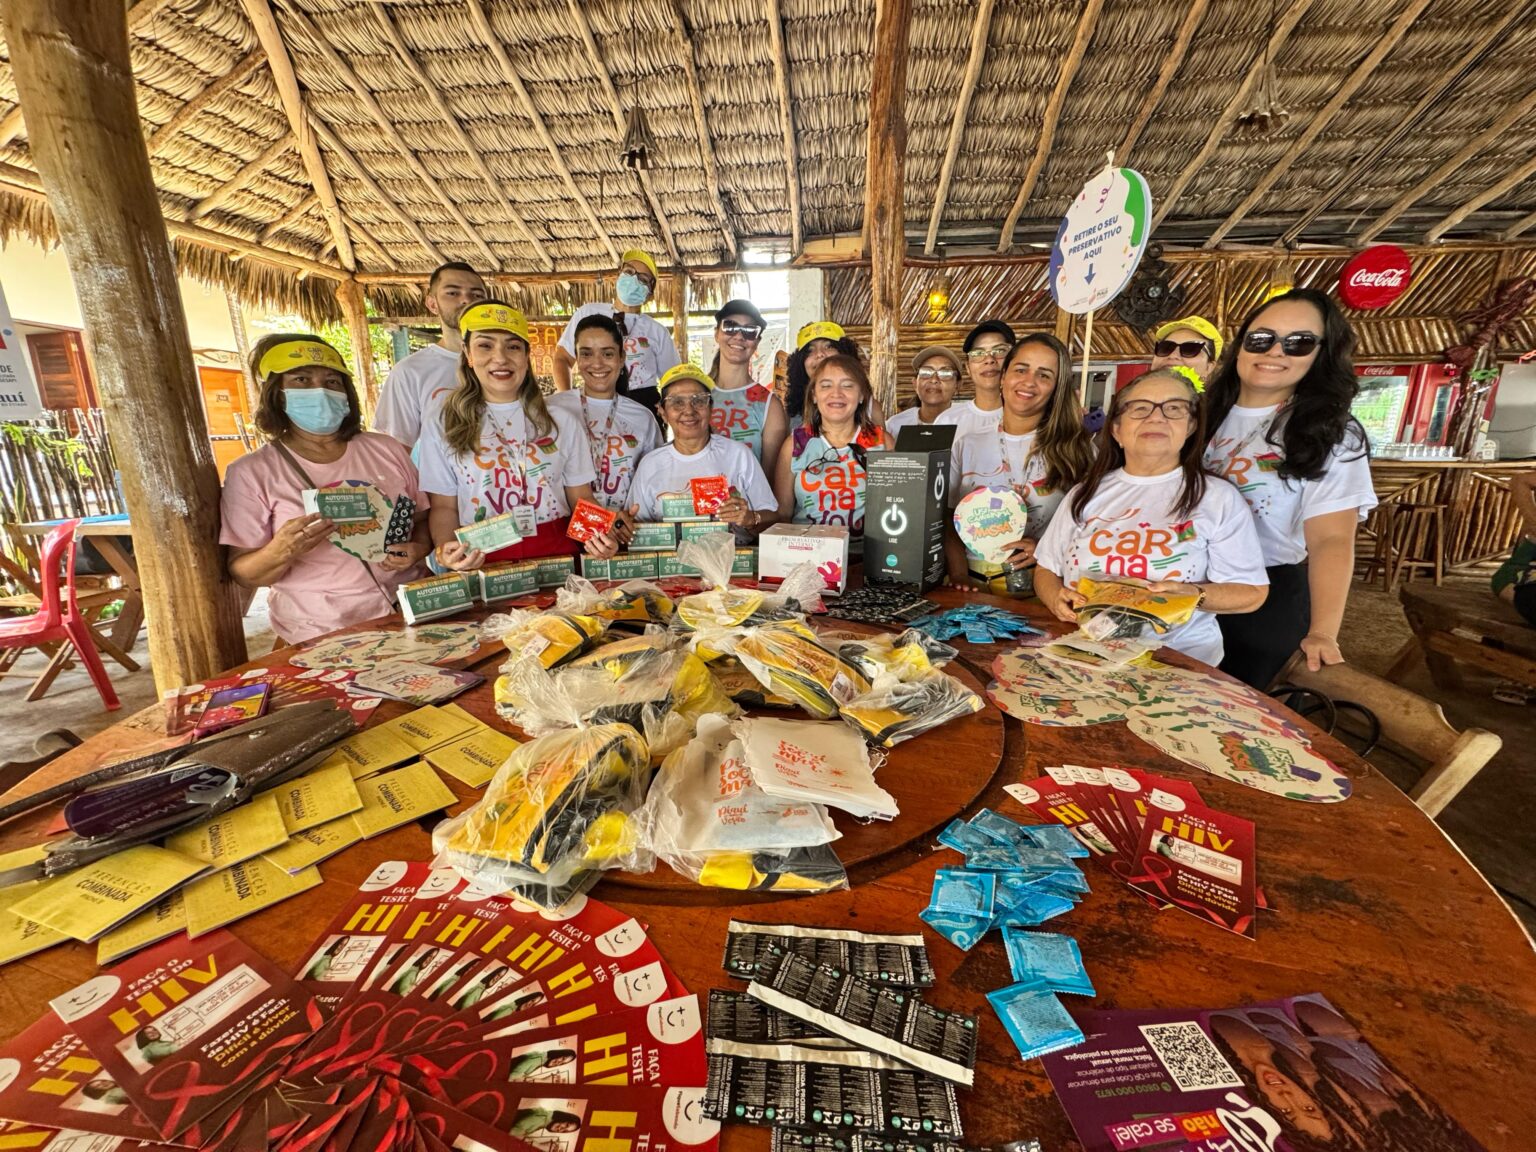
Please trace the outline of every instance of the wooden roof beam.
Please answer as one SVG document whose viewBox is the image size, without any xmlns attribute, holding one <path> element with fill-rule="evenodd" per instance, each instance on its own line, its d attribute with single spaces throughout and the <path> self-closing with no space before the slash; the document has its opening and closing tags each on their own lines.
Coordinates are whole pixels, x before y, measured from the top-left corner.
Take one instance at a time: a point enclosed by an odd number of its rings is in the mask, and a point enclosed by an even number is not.
<svg viewBox="0 0 1536 1152">
<path fill-rule="evenodd" d="M 391 272 L 398 272 L 399 265 L 376 238 L 343 211 L 344 222 L 355 239 L 371 250 L 378 259 L 380 267 Z"/>
<path fill-rule="evenodd" d="M 1498 239 L 1507 242 L 1517 239 L 1536 225 L 1536 211 L 1521 218 L 1498 235 Z"/>
<path fill-rule="evenodd" d="M 968 119 L 970 105 L 985 61 L 994 0 L 979 0 L 974 19 L 967 67 L 962 79 L 932 208 L 924 248 L 925 254 L 932 255 L 936 249 L 938 233 Z M 795 247 L 798 255 L 798 241 Z"/>
<path fill-rule="evenodd" d="M 146 145 L 151 157 L 199 114 L 246 81 L 265 59 L 264 53 L 259 46 L 236 62 L 230 70 L 181 106 L 164 124 L 154 130 Z"/>
<path fill-rule="evenodd" d="M 779 0 L 765 0 L 766 18 L 769 25 L 775 76 L 775 84 L 778 97 L 780 126 L 783 140 L 791 236 L 791 255 L 798 255 L 802 245 L 801 187 L 798 172 L 799 163 L 793 116 L 792 98 L 789 83 L 789 68 L 786 42 Z M 982 0 L 983 4 L 990 5 L 991 0 Z"/>
<path fill-rule="evenodd" d="M 1472 139 L 1447 160 L 1436 164 L 1433 170 L 1401 196 L 1371 224 L 1355 236 L 1355 243 L 1362 246 L 1369 243 L 1414 204 L 1445 181 L 1448 177 L 1481 152 L 1515 123 L 1536 109 L 1536 88 L 1508 108 L 1487 128 Z"/>
<path fill-rule="evenodd" d="M 572 23 L 581 35 L 591 65 L 604 90 L 614 119 L 616 143 L 622 141 L 627 128 L 623 107 L 604 62 L 581 0 L 567 0 Z M 648 172 L 636 169 L 635 174 L 659 234 L 674 268 L 682 268 L 682 261 L 664 211 L 651 183 Z"/>
<path fill-rule="evenodd" d="M 537 134 L 554 161 L 557 171 L 571 196 L 617 265 L 621 254 L 598 217 L 591 203 L 578 186 L 558 146 L 538 110 L 499 37 L 492 26 L 479 0 L 465 0 L 471 22 L 493 56 L 504 78 L 514 91 Z"/>
<path fill-rule="evenodd" d="M 1264 49 L 1259 53 L 1255 63 L 1246 70 L 1244 78 L 1213 126 L 1205 142 L 1163 197 L 1153 223 L 1154 230 L 1169 214 L 1179 198 L 1216 151 L 1262 73 L 1262 59 L 1276 59 L 1290 34 L 1312 5 L 1315 0 L 1293 0 L 1282 15 Z"/>
<path fill-rule="evenodd" d="M 448 130 L 501 209 L 526 237 L 531 246 L 547 267 L 554 268 L 555 260 L 531 227 L 502 191 L 502 182 L 490 172 L 481 151 L 470 138 L 440 90 L 413 55 L 401 42 L 398 30 L 382 5 L 370 5 L 389 46 L 403 67 L 412 74 L 433 104 Z M 499 269 L 502 263 L 493 257 L 493 268 Z"/>
<path fill-rule="evenodd" d="M 309 213 L 318 203 L 318 196 L 311 192 L 280 217 L 265 227 L 259 237 L 259 243 L 266 244 L 276 235 Z"/>
<path fill-rule="evenodd" d="M 1143 100 L 1136 117 L 1116 152 L 1118 162 L 1128 164 L 1132 151 L 1186 57 L 1195 35 L 1211 0 L 1192 0 L 1173 42 L 1165 56 L 1156 81 Z"/>
<path fill-rule="evenodd" d="M 314 123 L 317 134 L 328 149 L 340 156 L 377 201 L 392 214 L 410 231 L 426 253 L 439 265 L 448 262 L 446 256 L 431 239 L 413 215 L 404 211 L 400 206 L 377 182 L 368 170 L 345 145 L 328 125 L 316 118 Z"/>
<path fill-rule="evenodd" d="M 663 7 L 672 32 L 674 47 L 682 63 L 695 124 L 698 144 L 703 164 L 706 189 L 715 210 L 730 260 L 739 259 L 738 243 L 722 197 L 720 181 L 714 150 L 705 115 L 701 88 L 691 40 L 676 0 L 663 0 Z"/>
<path fill-rule="evenodd" d="M 155 16 L 170 3 L 170 0 L 139 0 L 126 13 L 127 26 L 130 36 L 133 32 Z"/>
<path fill-rule="evenodd" d="M 1511 191 L 1536 174 L 1536 155 L 1521 165 L 1441 219 L 1424 234 L 1423 243 L 1430 244 L 1437 242 L 1444 234 L 1490 202 Z M 1518 227 L 1521 222 L 1517 221 L 1514 227 Z"/>
<path fill-rule="evenodd" d="M 244 165 L 227 181 L 195 204 L 186 218 L 190 221 L 195 221 L 225 202 L 234 194 L 244 188 L 251 178 L 268 167 L 278 157 L 294 146 L 295 141 L 290 134 L 284 133 L 252 160 Z"/>
<path fill-rule="evenodd" d="M 1213 249 L 1252 210 L 1324 130 L 1341 109 L 1367 81 L 1427 7 L 1432 0 L 1413 0 L 1398 17 L 1312 119 L 1305 130 L 1291 143 L 1278 161 L 1270 166 L 1240 203 L 1213 232 L 1203 247 Z"/>
<path fill-rule="evenodd" d="M 1047 103 L 1034 152 L 1018 193 L 1003 226 L 998 246 L 998 252 L 1006 252 L 1012 245 L 1017 224 L 1049 157 L 1066 98 L 1092 37 L 1104 0 L 1087 0 L 1079 18 L 1073 42 L 1063 63 L 1055 86 Z"/>
<path fill-rule="evenodd" d="M 333 240 L 342 265 L 348 272 L 356 270 L 355 254 L 341 218 L 340 206 L 330 182 L 319 148 L 305 111 L 302 93 L 288 52 L 268 0 L 239 0 L 266 55 L 284 113 Z"/>
</svg>

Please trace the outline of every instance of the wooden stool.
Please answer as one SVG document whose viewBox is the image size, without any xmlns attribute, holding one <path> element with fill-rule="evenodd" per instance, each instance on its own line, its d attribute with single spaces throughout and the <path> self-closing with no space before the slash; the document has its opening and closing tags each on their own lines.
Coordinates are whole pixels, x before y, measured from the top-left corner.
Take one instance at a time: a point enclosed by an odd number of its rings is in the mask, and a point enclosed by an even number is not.
<svg viewBox="0 0 1536 1152">
<path fill-rule="evenodd" d="M 1444 567 L 1444 504 L 1395 504 L 1385 533 L 1390 551 L 1389 565 L 1383 569 L 1384 588 L 1389 591 L 1396 587 L 1405 571 L 1409 584 L 1420 569 L 1427 569 L 1433 573 L 1433 583 L 1438 587 L 1443 583 Z"/>
<path fill-rule="evenodd" d="M 1384 590 L 1387 590 L 1387 580 L 1391 565 L 1392 555 L 1391 543 L 1395 504 L 1383 502 L 1374 509 L 1357 533 L 1356 566 L 1356 577 L 1363 583 L 1370 584 L 1379 576 L 1383 581 Z M 1369 544 L 1369 552 L 1361 546 Z"/>
</svg>

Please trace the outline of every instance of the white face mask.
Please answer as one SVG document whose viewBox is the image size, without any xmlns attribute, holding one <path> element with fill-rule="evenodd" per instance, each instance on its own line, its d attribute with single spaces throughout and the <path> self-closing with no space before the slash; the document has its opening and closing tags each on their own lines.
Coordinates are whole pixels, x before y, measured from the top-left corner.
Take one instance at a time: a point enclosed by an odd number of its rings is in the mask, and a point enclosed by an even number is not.
<svg viewBox="0 0 1536 1152">
<path fill-rule="evenodd" d="M 616 293 L 620 302 L 627 307 L 637 307 L 645 303 L 650 293 L 650 288 L 637 276 L 630 272 L 624 272 L 618 277 Z"/>
</svg>

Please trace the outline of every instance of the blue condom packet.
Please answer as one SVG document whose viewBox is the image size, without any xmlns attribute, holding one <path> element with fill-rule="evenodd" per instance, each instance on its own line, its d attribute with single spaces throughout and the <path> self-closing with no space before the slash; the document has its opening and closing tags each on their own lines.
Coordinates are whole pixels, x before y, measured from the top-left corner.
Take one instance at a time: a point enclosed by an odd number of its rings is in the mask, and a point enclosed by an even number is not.
<svg viewBox="0 0 1536 1152">
<path fill-rule="evenodd" d="M 1096 992 L 1085 968 L 1077 941 L 1069 936 L 1053 933 L 1025 932 L 1013 927 L 1003 929 L 1005 948 L 1015 981 L 1041 983 L 1049 990 L 1058 993 L 1093 996 Z"/>
<path fill-rule="evenodd" d="M 1084 1035 L 1055 994 L 1041 989 L 1032 982 L 1022 982 L 988 993 L 987 997 L 1023 1059 L 1027 1060 L 1077 1045 L 1084 1041 Z"/>
<path fill-rule="evenodd" d="M 937 838 L 939 844 L 965 854 L 973 851 L 996 846 L 996 841 L 970 826 L 964 821 L 956 817 L 939 834 Z"/>
<path fill-rule="evenodd" d="M 994 913 L 994 924 L 998 927 L 1012 926 L 1027 927 L 1038 925 L 1073 909 L 1075 905 L 1071 899 L 1044 891 L 1027 884 L 1009 891 L 1007 901 Z"/>
<path fill-rule="evenodd" d="M 1036 841 L 1030 836 L 1022 825 L 988 808 L 984 808 L 969 820 L 969 826 L 988 836 L 1020 849 L 1027 849 L 1035 845 Z"/>
<path fill-rule="evenodd" d="M 938 869 L 935 874 L 930 905 L 936 911 L 958 913 L 982 919 L 991 918 L 996 906 L 996 874 L 962 869 Z"/>
<path fill-rule="evenodd" d="M 999 842 L 994 841 L 988 845 L 971 849 L 965 853 L 965 866 L 970 869 L 994 872 L 1017 871 L 1023 866 L 1023 861 L 1016 850 Z"/>
<path fill-rule="evenodd" d="M 1019 825 L 1040 847 L 1051 849 L 1071 858 L 1085 858 L 1091 855 L 1089 849 L 1078 840 L 1069 829 L 1062 825 Z"/>
<path fill-rule="evenodd" d="M 921 919 L 941 935 L 963 950 L 968 951 L 985 936 L 992 926 L 991 918 L 980 918 L 957 913 L 941 912 L 929 906 L 919 914 Z"/>
</svg>

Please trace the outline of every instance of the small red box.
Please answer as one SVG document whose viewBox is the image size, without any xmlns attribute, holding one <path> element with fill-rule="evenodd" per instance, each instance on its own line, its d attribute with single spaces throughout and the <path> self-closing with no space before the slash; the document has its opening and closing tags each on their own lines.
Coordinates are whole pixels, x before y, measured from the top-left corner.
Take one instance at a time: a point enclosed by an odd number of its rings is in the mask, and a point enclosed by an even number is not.
<svg viewBox="0 0 1536 1152">
<path fill-rule="evenodd" d="M 618 515 L 617 511 L 605 508 L 591 501 L 583 499 L 579 501 L 571 515 L 566 533 L 569 538 L 584 542 L 599 534 L 612 534 Z"/>
<path fill-rule="evenodd" d="M 701 515 L 714 515 L 730 497 L 730 485 L 724 475 L 693 478 L 689 480 L 695 512 Z"/>
</svg>

